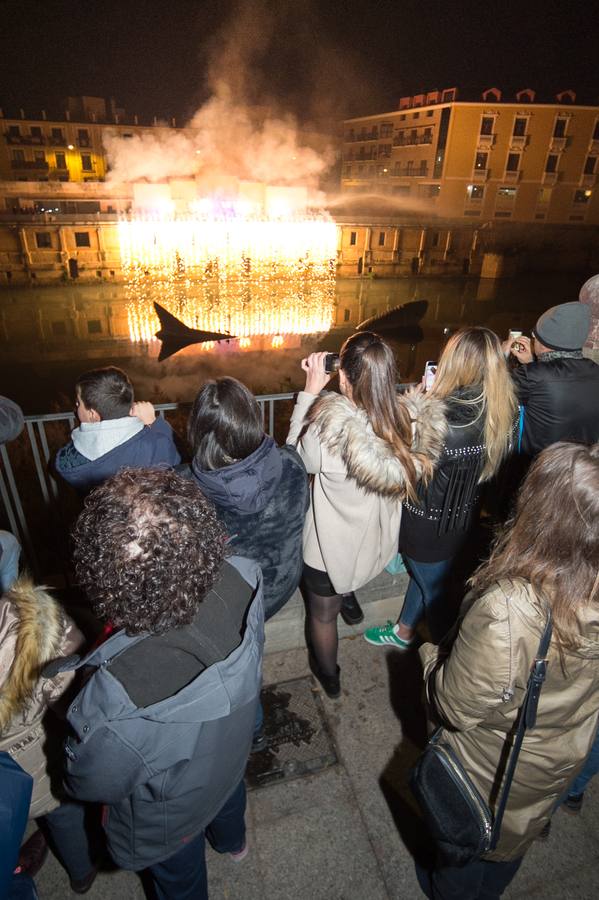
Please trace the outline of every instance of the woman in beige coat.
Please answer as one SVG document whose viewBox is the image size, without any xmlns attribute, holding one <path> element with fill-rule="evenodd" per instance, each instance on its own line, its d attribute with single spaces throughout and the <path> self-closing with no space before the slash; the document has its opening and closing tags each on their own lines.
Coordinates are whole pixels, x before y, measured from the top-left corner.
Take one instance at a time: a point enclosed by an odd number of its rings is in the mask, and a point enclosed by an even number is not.
<svg viewBox="0 0 599 900">
<path fill-rule="evenodd" d="M 418 479 L 430 477 L 441 452 L 446 428 L 442 403 L 414 395 L 408 401 L 396 393 L 396 364 L 390 347 L 377 335 L 367 331 L 348 338 L 340 352 L 339 385 L 341 393 L 319 394 L 333 376 L 325 371 L 325 353 L 315 353 L 301 362 L 306 374 L 306 388 L 298 395 L 287 442 L 296 446 L 309 474 L 313 475 L 310 509 L 307 514 L 303 537 L 304 559 L 303 587 L 307 605 L 311 668 L 329 697 L 340 696 L 339 669 L 337 665 L 337 616 L 341 607 L 341 595 L 358 589 L 381 572 L 397 552 L 402 500 L 407 496 L 415 497 Z"/>
<path fill-rule="evenodd" d="M 95 871 L 90 856 L 86 835 L 83 827 L 84 809 L 80 804 L 63 800 L 61 791 L 63 730 L 52 717 L 52 707 L 58 705 L 73 678 L 73 672 L 45 678 L 42 673 L 43 667 L 58 657 L 69 656 L 82 647 L 85 638 L 56 602 L 43 588 L 34 586 L 30 579 L 22 575 L 0 599 L 0 750 L 8 752 L 33 778 L 33 791 L 29 817 L 39 819 L 45 831 L 49 832 L 71 879 L 71 886 L 77 892 L 87 885 Z M 43 842 L 36 841 L 37 854 L 43 850 Z"/>
<path fill-rule="evenodd" d="M 460 868 L 444 867 L 433 871 L 429 881 L 422 874 L 422 884 L 429 897 L 470 899 L 499 897 L 516 872 L 524 853 L 550 818 L 552 810 L 583 765 L 593 743 L 599 716 L 599 446 L 559 443 L 547 448 L 533 465 L 519 495 L 515 519 L 497 543 L 490 558 L 472 580 L 474 590 L 465 603 L 469 606 L 449 655 L 445 659 L 443 649 L 426 643 L 421 649 L 429 700 L 444 728 L 443 738 L 453 749 L 492 811 L 497 798 L 530 670 L 551 608 L 553 620 L 553 637 L 548 656 L 547 677 L 542 688 L 535 727 L 526 733 L 509 794 L 498 847 L 483 860 Z"/>
</svg>

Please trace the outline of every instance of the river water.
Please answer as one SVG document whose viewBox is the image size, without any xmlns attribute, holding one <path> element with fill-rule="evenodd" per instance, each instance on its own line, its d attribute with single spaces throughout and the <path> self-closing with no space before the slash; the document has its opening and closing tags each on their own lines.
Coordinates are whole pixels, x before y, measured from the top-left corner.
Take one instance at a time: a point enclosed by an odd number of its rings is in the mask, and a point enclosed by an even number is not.
<svg viewBox="0 0 599 900">
<path fill-rule="evenodd" d="M 186 348 L 163 362 L 158 362 L 159 341 L 132 341 L 127 292 L 124 285 L 92 285 L 5 289 L 0 292 L 0 393 L 15 398 L 29 415 L 72 409 L 74 382 L 81 371 L 109 363 L 126 369 L 134 383 L 137 398 L 156 402 L 190 401 L 207 378 L 228 374 L 243 380 L 256 394 L 297 390 L 304 385 L 299 360 L 314 349 L 337 351 L 343 341 L 364 320 L 409 303 L 404 328 L 379 328 L 395 349 L 402 381 L 420 379 L 426 359 L 436 359 L 448 332 L 462 325 L 479 324 L 489 326 L 502 337 L 515 328 L 528 333 L 541 312 L 556 303 L 577 300 L 580 287 L 591 273 L 527 275 L 504 280 L 442 279 L 338 279 L 326 313 L 332 324 L 328 331 L 308 334 L 284 334 L 253 337 L 241 347 L 239 341 L 221 342 L 209 349 L 197 344 Z M 275 291 L 270 298 L 274 318 L 280 302 Z M 244 302 L 251 318 L 251 293 Z"/>
</svg>

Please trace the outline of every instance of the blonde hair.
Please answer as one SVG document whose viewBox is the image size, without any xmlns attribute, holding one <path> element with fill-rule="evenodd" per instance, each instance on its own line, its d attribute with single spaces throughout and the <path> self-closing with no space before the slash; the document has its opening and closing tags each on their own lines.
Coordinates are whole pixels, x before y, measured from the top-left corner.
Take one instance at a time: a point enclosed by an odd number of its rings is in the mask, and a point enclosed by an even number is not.
<svg viewBox="0 0 599 900">
<path fill-rule="evenodd" d="M 431 394 L 440 399 L 452 398 L 457 402 L 475 407 L 480 405 L 480 415 L 484 415 L 485 463 L 481 472 L 480 481 L 488 480 L 496 473 L 502 460 L 507 453 L 516 417 L 517 403 L 515 391 L 499 339 L 495 333 L 484 327 L 467 327 L 459 330 L 449 338 L 440 358 Z M 461 399 L 453 397 L 459 389 L 480 386 L 480 395 Z"/>
</svg>

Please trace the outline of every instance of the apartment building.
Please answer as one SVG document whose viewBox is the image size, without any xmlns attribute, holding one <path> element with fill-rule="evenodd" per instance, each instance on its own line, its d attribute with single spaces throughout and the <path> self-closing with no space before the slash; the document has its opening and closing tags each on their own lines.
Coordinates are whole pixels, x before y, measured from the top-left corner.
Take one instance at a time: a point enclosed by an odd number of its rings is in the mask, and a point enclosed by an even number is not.
<svg viewBox="0 0 599 900">
<path fill-rule="evenodd" d="M 528 222 L 556 224 L 599 224 L 599 190 L 596 186 L 599 170 L 599 106 L 577 105 L 574 91 L 562 91 L 552 103 L 537 103 L 534 90 L 521 90 L 512 98 L 504 97 L 498 87 L 485 90 L 479 101 L 460 101 L 456 87 L 400 99 L 399 109 L 387 113 L 350 119 L 344 122 L 342 165 L 342 190 L 348 193 L 382 194 L 397 199 L 397 210 L 452 219 Z"/>
<path fill-rule="evenodd" d="M 113 100 L 108 101 L 95 97 L 69 97 L 65 103 L 65 109 L 59 117 L 42 111 L 38 117 L 28 118 L 22 109 L 17 116 L 5 116 L 0 110 L 0 181 L 71 182 L 102 182 L 108 172 L 103 139 L 107 129 L 126 138 L 150 129 L 168 130 L 169 126 L 156 120 L 150 125 L 140 124 L 137 115 L 127 119 L 125 111 L 117 107 Z"/>
</svg>

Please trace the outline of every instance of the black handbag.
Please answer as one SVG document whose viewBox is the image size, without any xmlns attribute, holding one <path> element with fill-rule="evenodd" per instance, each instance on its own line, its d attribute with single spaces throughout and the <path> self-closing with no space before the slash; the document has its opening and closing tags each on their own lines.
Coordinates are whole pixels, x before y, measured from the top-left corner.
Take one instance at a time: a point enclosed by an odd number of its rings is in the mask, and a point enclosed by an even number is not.
<svg viewBox="0 0 599 900">
<path fill-rule="evenodd" d="M 494 816 L 451 747 L 443 740 L 443 730 L 439 729 L 430 740 L 415 766 L 411 776 L 411 788 L 419 804 L 426 823 L 436 843 L 441 864 L 449 866 L 463 866 L 495 848 L 499 839 L 502 821 L 525 731 L 535 726 L 539 696 L 546 673 L 546 657 L 552 634 L 552 620 L 550 612 L 529 677 L 526 692 L 518 714 L 516 735 L 507 766 L 504 783 Z"/>
</svg>

